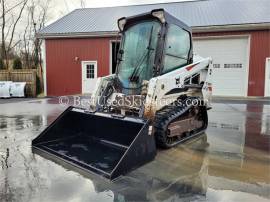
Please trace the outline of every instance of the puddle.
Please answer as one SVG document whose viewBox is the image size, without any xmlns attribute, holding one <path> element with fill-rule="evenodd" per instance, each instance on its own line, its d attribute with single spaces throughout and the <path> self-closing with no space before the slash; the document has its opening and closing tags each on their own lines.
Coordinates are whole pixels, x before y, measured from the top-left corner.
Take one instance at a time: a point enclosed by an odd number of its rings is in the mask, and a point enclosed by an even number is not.
<svg viewBox="0 0 270 202">
<path fill-rule="evenodd" d="M 269 150 L 270 146 L 269 123 L 270 105 L 259 103 L 253 106 L 252 102 L 245 104 L 229 104 L 233 106 L 228 108 L 228 104 L 214 103 L 209 115 L 210 124 L 206 134 L 180 146 L 169 150 L 159 150 L 156 160 L 118 179 L 114 183 L 95 175 L 90 174 L 57 160 L 33 153 L 31 147 L 31 141 L 57 117 L 65 108 L 55 105 L 56 100 L 38 103 L 29 102 L 0 105 L 0 201 L 17 201 L 22 202 L 41 201 L 122 201 L 225 201 L 270 201 L 270 163 Z"/>
</svg>

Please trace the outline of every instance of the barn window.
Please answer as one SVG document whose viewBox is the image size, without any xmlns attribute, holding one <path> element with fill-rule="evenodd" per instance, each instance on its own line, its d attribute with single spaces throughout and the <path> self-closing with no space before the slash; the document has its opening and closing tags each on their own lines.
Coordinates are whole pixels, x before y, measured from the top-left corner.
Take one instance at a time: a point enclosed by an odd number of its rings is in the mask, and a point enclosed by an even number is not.
<svg viewBox="0 0 270 202">
<path fill-rule="evenodd" d="M 242 68 L 242 64 L 238 63 L 240 64 L 224 64 L 224 68 Z"/>
<path fill-rule="evenodd" d="M 90 64 L 86 66 L 86 78 L 91 79 L 95 78 L 95 71 L 94 73 L 95 69 L 93 64 Z"/>
<path fill-rule="evenodd" d="M 213 64 L 213 68 L 220 68 L 220 64 Z"/>
</svg>

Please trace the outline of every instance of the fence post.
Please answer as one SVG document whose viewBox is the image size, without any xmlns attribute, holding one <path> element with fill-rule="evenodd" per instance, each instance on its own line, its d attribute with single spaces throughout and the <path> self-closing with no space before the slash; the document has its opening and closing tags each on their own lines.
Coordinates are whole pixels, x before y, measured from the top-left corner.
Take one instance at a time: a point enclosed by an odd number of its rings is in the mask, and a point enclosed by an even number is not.
<svg viewBox="0 0 270 202">
<path fill-rule="evenodd" d="M 32 79 L 33 77 L 32 81 L 33 83 L 32 84 L 34 89 L 33 92 L 33 96 L 36 97 L 37 96 L 36 93 L 37 89 L 36 82 L 36 78 L 37 74 L 36 76 L 36 70 L 33 70 L 32 73 Z"/>
<path fill-rule="evenodd" d="M 7 71 L 7 77 L 10 82 L 11 80 L 11 70 L 9 68 Z"/>
</svg>

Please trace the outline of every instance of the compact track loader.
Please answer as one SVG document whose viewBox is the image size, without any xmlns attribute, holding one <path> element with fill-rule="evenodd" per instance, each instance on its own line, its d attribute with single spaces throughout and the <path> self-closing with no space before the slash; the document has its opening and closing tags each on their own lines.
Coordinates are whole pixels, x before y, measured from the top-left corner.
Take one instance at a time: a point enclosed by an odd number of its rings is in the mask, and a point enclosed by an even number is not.
<svg viewBox="0 0 270 202">
<path fill-rule="evenodd" d="M 169 14 L 162 9 L 158 9 L 151 12 L 117 20 L 121 36 L 120 48 L 117 55 L 117 69 L 115 74 L 99 78 L 91 99 L 91 105 L 89 109 L 70 107 L 59 117 L 32 142 L 33 149 L 44 152 L 76 166 L 103 176 L 112 180 L 154 159 L 156 154 L 156 147 L 169 148 L 181 143 L 204 132 L 208 125 L 207 111 L 210 107 L 210 101 L 212 90 L 211 79 L 211 59 L 198 56 L 193 53 L 191 29 L 184 23 Z"/>
</svg>

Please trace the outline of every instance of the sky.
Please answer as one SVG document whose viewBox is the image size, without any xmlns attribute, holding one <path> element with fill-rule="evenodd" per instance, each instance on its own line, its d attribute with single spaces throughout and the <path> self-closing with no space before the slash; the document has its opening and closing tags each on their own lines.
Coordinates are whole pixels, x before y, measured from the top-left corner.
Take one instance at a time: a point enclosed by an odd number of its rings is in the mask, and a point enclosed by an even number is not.
<svg viewBox="0 0 270 202">
<path fill-rule="evenodd" d="M 81 2 L 81 0 L 53 0 L 51 4 L 51 9 L 52 11 L 50 13 L 49 18 L 46 24 L 49 24 L 54 21 L 68 13 L 75 9 L 83 7 L 82 6 L 82 5 L 87 8 L 104 7 L 119 6 L 128 5 L 149 4 L 158 3 L 175 2 L 188 1 L 192 1 L 190 0 L 84 0 L 84 6 Z"/>
</svg>

